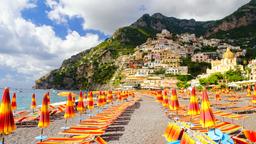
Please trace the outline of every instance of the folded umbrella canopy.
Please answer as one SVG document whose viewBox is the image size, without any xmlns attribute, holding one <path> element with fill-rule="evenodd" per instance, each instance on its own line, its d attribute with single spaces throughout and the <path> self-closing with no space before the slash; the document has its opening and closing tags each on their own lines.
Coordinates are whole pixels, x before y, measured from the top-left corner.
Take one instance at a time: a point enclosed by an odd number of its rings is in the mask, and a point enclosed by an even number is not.
<svg viewBox="0 0 256 144">
<path fill-rule="evenodd" d="M 252 99 L 252 103 L 255 104 L 256 104 L 256 82 L 254 86 L 254 91 Z"/>
<path fill-rule="evenodd" d="M 38 125 L 39 128 L 41 128 L 41 135 L 36 137 L 36 139 L 40 140 L 41 142 L 42 140 L 48 138 L 45 136 L 43 136 L 43 129 L 49 126 L 50 124 L 50 117 L 48 109 L 49 106 L 48 105 L 49 101 L 48 94 L 46 93 L 43 98 L 41 109 L 40 114 Z"/>
<path fill-rule="evenodd" d="M 11 108 L 10 99 L 9 88 L 5 88 L 3 92 L 2 100 L 0 108 L 0 134 L 3 135 L 7 135 L 13 132 L 16 128 L 14 121 L 13 113 L 12 112 Z M 4 138 L 3 136 L 2 143 L 4 143 Z"/>
<path fill-rule="evenodd" d="M 84 100 L 83 94 L 81 90 L 80 93 L 77 107 L 77 111 L 80 111 L 78 112 L 83 113 L 85 111 Z"/>
<path fill-rule="evenodd" d="M 73 118 L 74 116 L 74 107 L 72 99 L 72 94 L 70 93 L 67 98 L 66 107 L 64 117 L 66 119 Z"/>
<path fill-rule="evenodd" d="M 64 117 L 65 119 L 65 126 L 61 128 L 65 130 L 69 128 L 68 126 L 67 128 L 67 120 L 74 117 L 75 116 L 74 107 L 74 103 L 72 99 L 72 94 L 70 93 L 67 98 L 66 106 L 65 111 Z"/>
<path fill-rule="evenodd" d="M 172 94 L 170 99 L 169 108 L 171 110 L 176 110 L 176 112 L 179 108 L 179 103 L 176 90 L 174 87 L 172 90 Z"/>
<path fill-rule="evenodd" d="M 42 106 L 41 107 L 40 116 L 39 120 L 38 127 L 43 128 L 44 128 L 48 127 L 50 123 L 50 119 L 48 107 L 48 96 L 46 93 L 43 98 Z"/>
<path fill-rule="evenodd" d="M 251 88 L 249 84 L 247 87 L 247 96 L 251 96 Z"/>
<path fill-rule="evenodd" d="M 216 93 L 215 97 L 216 101 L 220 101 L 221 99 L 220 95 L 220 91 L 217 90 Z"/>
<path fill-rule="evenodd" d="M 111 103 L 113 100 L 113 98 L 112 91 L 109 91 L 107 97 L 107 103 Z"/>
<path fill-rule="evenodd" d="M 87 97 L 87 107 L 90 111 L 91 110 L 95 107 L 94 106 L 93 93 L 90 91 Z"/>
<path fill-rule="evenodd" d="M 98 99 L 97 106 L 102 107 L 104 104 L 104 97 L 102 92 L 101 90 L 98 96 Z"/>
<path fill-rule="evenodd" d="M 207 90 L 204 90 L 202 96 L 202 100 L 200 112 L 200 124 L 201 124 L 203 128 L 209 128 L 215 125 L 215 118 L 213 114 L 212 110 L 210 106 L 210 103 L 208 97 Z"/>
<path fill-rule="evenodd" d="M 168 107 L 168 101 L 167 90 L 164 90 L 163 93 L 163 99 L 162 103 L 163 107 Z"/>
<path fill-rule="evenodd" d="M 84 99 L 82 91 L 80 91 L 80 93 L 77 107 L 77 111 L 81 112 L 80 113 L 80 122 L 82 120 L 81 117 L 82 113 L 84 113 L 86 109 L 85 108 L 84 103 Z"/>
<path fill-rule="evenodd" d="M 162 91 L 157 91 L 156 100 L 157 102 L 162 103 L 163 100 Z"/>
<path fill-rule="evenodd" d="M 34 113 L 34 109 L 36 108 L 36 102 L 35 93 L 33 93 L 32 96 L 31 104 L 31 108 L 33 111 Z"/>
<path fill-rule="evenodd" d="M 188 114 L 191 115 L 191 116 L 200 114 L 200 110 L 197 97 L 196 96 L 196 92 L 195 87 L 193 87 L 191 93 L 190 101 L 188 109 Z"/>
<path fill-rule="evenodd" d="M 50 92 L 49 91 L 45 94 L 47 94 L 48 106 L 50 105 Z"/>
<path fill-rule="evenodd" d="M 12 97 L 11 106 L 12 111 L 15 111 L 17 108 L 16 97 L 16 93 L 14 92 Z"/>
</svg>

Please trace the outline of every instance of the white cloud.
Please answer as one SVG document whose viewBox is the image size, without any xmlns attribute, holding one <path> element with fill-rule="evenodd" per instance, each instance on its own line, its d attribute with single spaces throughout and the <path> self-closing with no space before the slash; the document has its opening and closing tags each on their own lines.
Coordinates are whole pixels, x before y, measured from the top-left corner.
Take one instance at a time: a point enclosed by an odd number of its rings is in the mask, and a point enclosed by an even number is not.
<svg viewBox="0 0 256 144">
<path fill-rule="evenodd" d="M 49 18 L 56 21 L 60 22 L 64 21 L 68 17 L 79 16 L 85 19 L 84 28 L 96 29 L 100 30 L 107 34 L 110 34 L 114 32 L 114 30 L 122 26 L 128 25 L 133 22 L 140 17 L 143 13 L 147 13 L 152 14 L 158 12 L 162 13 L 167 16 L 171 16 L 181 18 L 194 18 L 198 20 L 213 20 L 222 18 L 227 15 L 230 14 L 243 4 L 249 2 L 249 0 L 177 0 L 113 0 L 78 0 L 74 1 L 68 0 L 47 0 L 48 5 L 53 9 L 48 14 Z M 145 8 L 145 12 L 140 10 L 142 6 Z"/>
<path fill-rule="evenodd" d="M 64 39 L 57 37 L 52 27 L 46 25 L 38 26 L 29 21 L 26 20 L 21 17 L 20 12 L 23 9 L 34 6 L 34 5 L 29 2 L 25 0 L 14 1 L 10 1 L 0 0 L 0 64 L 0 68 L 5 67 L 11 69 L 24 76 L 24 80 L 28 78 L 31 80 L 38 78 L 51 70 L 56 68 L 60 65 L 63 60 L 71 56 L 84 50 L 92 47 L 96 45 L 100 42 L 98 35 L 94 34 L 88 34 L 84 36 L 79 35 L 76 31 L 70 31 Z M 10 75 L 9 73 L 5 78 L 0 77 L 0 81 L 6 81 Z"/>
</svg>

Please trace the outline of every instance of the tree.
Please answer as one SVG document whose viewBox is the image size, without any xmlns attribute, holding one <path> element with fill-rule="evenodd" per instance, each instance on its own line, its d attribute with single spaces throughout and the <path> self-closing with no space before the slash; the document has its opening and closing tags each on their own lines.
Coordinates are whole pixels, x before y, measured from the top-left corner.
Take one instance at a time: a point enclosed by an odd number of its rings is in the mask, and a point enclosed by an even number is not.
<svg viewBox="0 0 256 144">
<path fill-rule="evenodd" d="M 199 79 L 200 84 L 203 85 L 212 84 L 216 84 L 214 85 L 218 84 L 219 80 L 222 80 L 224 78 L 222 74 L 219 72 L 215 73 L 214 73 L 207 77 L 208 78 L 203 78 Z"/>
<path fill-rule="evenodd" d="M 230 70 L 224 73 L 224 78 L 229 82 L 241 81 L 244 80 L 244 79 L 240 70 Z"/>
</svg>

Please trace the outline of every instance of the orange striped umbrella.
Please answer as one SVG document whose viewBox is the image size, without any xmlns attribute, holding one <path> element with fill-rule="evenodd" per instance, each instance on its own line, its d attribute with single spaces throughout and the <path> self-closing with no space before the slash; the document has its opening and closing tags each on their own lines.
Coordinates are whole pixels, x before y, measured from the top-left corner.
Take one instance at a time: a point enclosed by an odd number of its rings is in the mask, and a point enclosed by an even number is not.
<svg viewBox="0 0 256 144">
<path fill-rule="evenodd" d="M 188 114 L 191 115 L 191 116 L 200 114 L 200 110 L 197 97 L 196 96 L 196 92 L 195 87 L 193 87 L 191 93 L 190 101 L 188 109 Z"/>
<path fill-rule="evenodd" d="M 12 97 L 11 106 L 12 111 L 15 111 L 17 108 L 16 97 L 16 93 L 14 92 Z"/>
<path fill-rule="evenodd" d="M 249 84 L 247 87 L 247 96 L 251 96 L 251 88 Z"/>
<path fill-rule="evenodd" d="M 112 91 L 109 91 L 107 97 L 107 103 L 111 103 L 113 100 L 113 98 Z"/>
<path fill-rule="evenodd" d="M 220 91 L 216 91 L 216 93 L 215 97 L 216 101 L 220 101 L 221 99 L 220 95 Z"/>
<path fill-rule="evenodd" d="M 6 135 L 11 134 L 16 128 L 16 124 L 15 126 L 13 114 L 11 108 L 10 99 L 9 88 L 5 88 L 3 92 L 2 100 L 0 108 L 0 134 L 2 135 Z M 3 137 L 3 142 L 1 143 L 4 143 L 4 139 Z"/>
<path fill-rule="evenodd" d="M 162 104 L 164 107 L 168 107 L 168 101 L 167 90 L 164 90 L 163 93 L 163 100 Z"/>
<path fill-rule="evenodd" d="M 107 101 L 106 92 L 104 90 L 102 93 L 103 101 L 104 106 L 105 105 Z"/>
<path fill-rule="evenodd" d="M 202 96 L 202 100 L 200 114 L 200 124 L 201 124 L 203 128 L 209 128 L 215 125 L 215 118 L 213 114 L 212 110 L 210 106 L 210 103 L 208 97 L 207 90 L 204 90 Z"/>
<path fill-rule="evenodd" d="M 162 95 L 162 91 L 158 91 L 156 97 L 156 101 L 160 103 L 162 103 L 163 99 Z"/>
<path fill-rule="evenodd" d="M 84 100 L 82 91 L 80 91 L 79 100 L 78 101 L 77 110 L 81 113 L 83 113 L 85 111 Z"/>
<path fill-rule="evenodd" d="M 256 84 L 255 82 L 254 89 L 254 95 L 253 93 L 252 103 L 255 104 L 256 102 Z"/>
<path fill-rule="evenodd" d="M 174 87 L 172 90 L 172 94 L 170 99 L 169 108 L 171 110 L 178 110 L 179 108 L 179 103 L 176 90 Z"/>
<path fill-rule="evenodd" d="M 95 107 L 94 106 L 93 93 L 90 91 L 87 97 L 87 107 L 90 111 L 91 110 Z"/>
<path fill-rule="evenodd" d="M 34 109 L 36 108 L 36 100 L 34 92 L 32 95 L 31 108 L 33 111 L 34 113 Z"/>
<path fill-rule="evenodd" d="M 43 98 L 43 100 L 40 113 L 40 117 L 38 125 L 38 127 L 43 128 L 45 128 L 49 126 L 50 122 L 50 118 L 48 109 L 48 105 L 49 101 L 48 98 L 48 94 L 46 93 Z"/>
<path fill-rule="evenodd" d="M 50 92 L 47 92 L 47 94 L 48 106 L 50 105 Z"/>
<path fill-rule="evenodd" d="M 120 92 L 117 93 L 118 101 L 122 101 L 122 93 Z"/>
<path fill-rule="evenodd" d="M 98 106 L 100 107 L 104 105 L 104 98 L 102 93 L 101 90 L 98 96 L 98 100 L 97 105 Z"/>
<path fill-rule="evenodd" d="M 45 137 L 46 136 L 42 136 L 43 134 L 43 129 L 49 126 L 50 124 L 50 117 L 48 109 L 49 105 L 48 104 L 49 102 L 48 93 L 46 93 L 43 98 L 42 104 L 41 108 L 39 121 L 38 123 L 38 127 L 41 128 L 41 135 L 37 137 L 36 138 L 36 139 L 40 139 L 41 142 Z"/>
<path fill-rule="evenodd" d="M 66 107 L 64 117 L 66 119 L 73 118 L 74 116 L 74 107 L 72 99 L 72 94 L 70 93 L 67 98 Z"/>
</svg>

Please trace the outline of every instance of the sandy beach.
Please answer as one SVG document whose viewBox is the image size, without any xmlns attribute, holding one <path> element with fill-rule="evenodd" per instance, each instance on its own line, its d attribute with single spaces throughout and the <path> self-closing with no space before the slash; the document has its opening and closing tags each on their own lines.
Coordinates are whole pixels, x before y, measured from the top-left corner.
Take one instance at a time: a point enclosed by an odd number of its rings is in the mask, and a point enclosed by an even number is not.
<svg viewBox="0 0 256 144">
<path fill-rule="evenodd" d="M 155 144 L 163 144 L 167 142 L 163 136 L 164 131 L 167 126 L 169 120 L 165 114 L 164 110 L 159 103 L 155 102 L 155 98 L 151 96 L 147 96 L 140 94 L 141 100 L 137 102 L 132 106 L 127 109 L 106 131 L 106 133 L 101 137 L 111 144 L 144 144 L 148 143 Z M 6 142 L 9 144 L 32 144 L 36 143 L 35 137 L 40 135 L 40 129 L 36 126 L 24 126 L 22 127 L 18 127 L 16 131 L 12 134 L 6 137 Z M 50 137 L 60 137 L 62 136 L 57 134 L 62 130 L 60 128 L 64 126 L 65 121 L 61 115 L 60 117 L 53 120 L 52 121 L 49 127 L 44 130 L 44 134 Z M 256 116 L 252 113 L 245 114 L 241 114 L 249 117 L 244 120 L 231 120 L 227 118 L 216 117 L 225 121 L 240 125 L 244 125 L 244 127 L 248 129 L 254 130 L 256 129 L 255 120 Z M 248 97 L 242 97 L 239 101 L 234 107 L 239 107 L 248 105 L 250 98 Z M 79 123 L 79 115 L 77 114 L 75 118 L 69 120 L 67 125 L 74 125 Z M 180 104 L 183 105 L 188 105 L 189 99 L 185 99 L 179 98 Z M 214 103 L 214 99 L 212 94 L 210 97 L 211 103 Z M 229 112 L 232 110 L 228 109 L 223 109 L 223 111 Z M 86 119 L 88 115 L 83 115 L 83 119 Z M 96 108 L 93 112 L 94 114 L 98 112 Z M 224 100 L 219 103 L 228 103 Z M 219 110 L 212 106 L 215 111 Z M 200 97 L 200 95 L 197 96 Z"/>
</svg>

